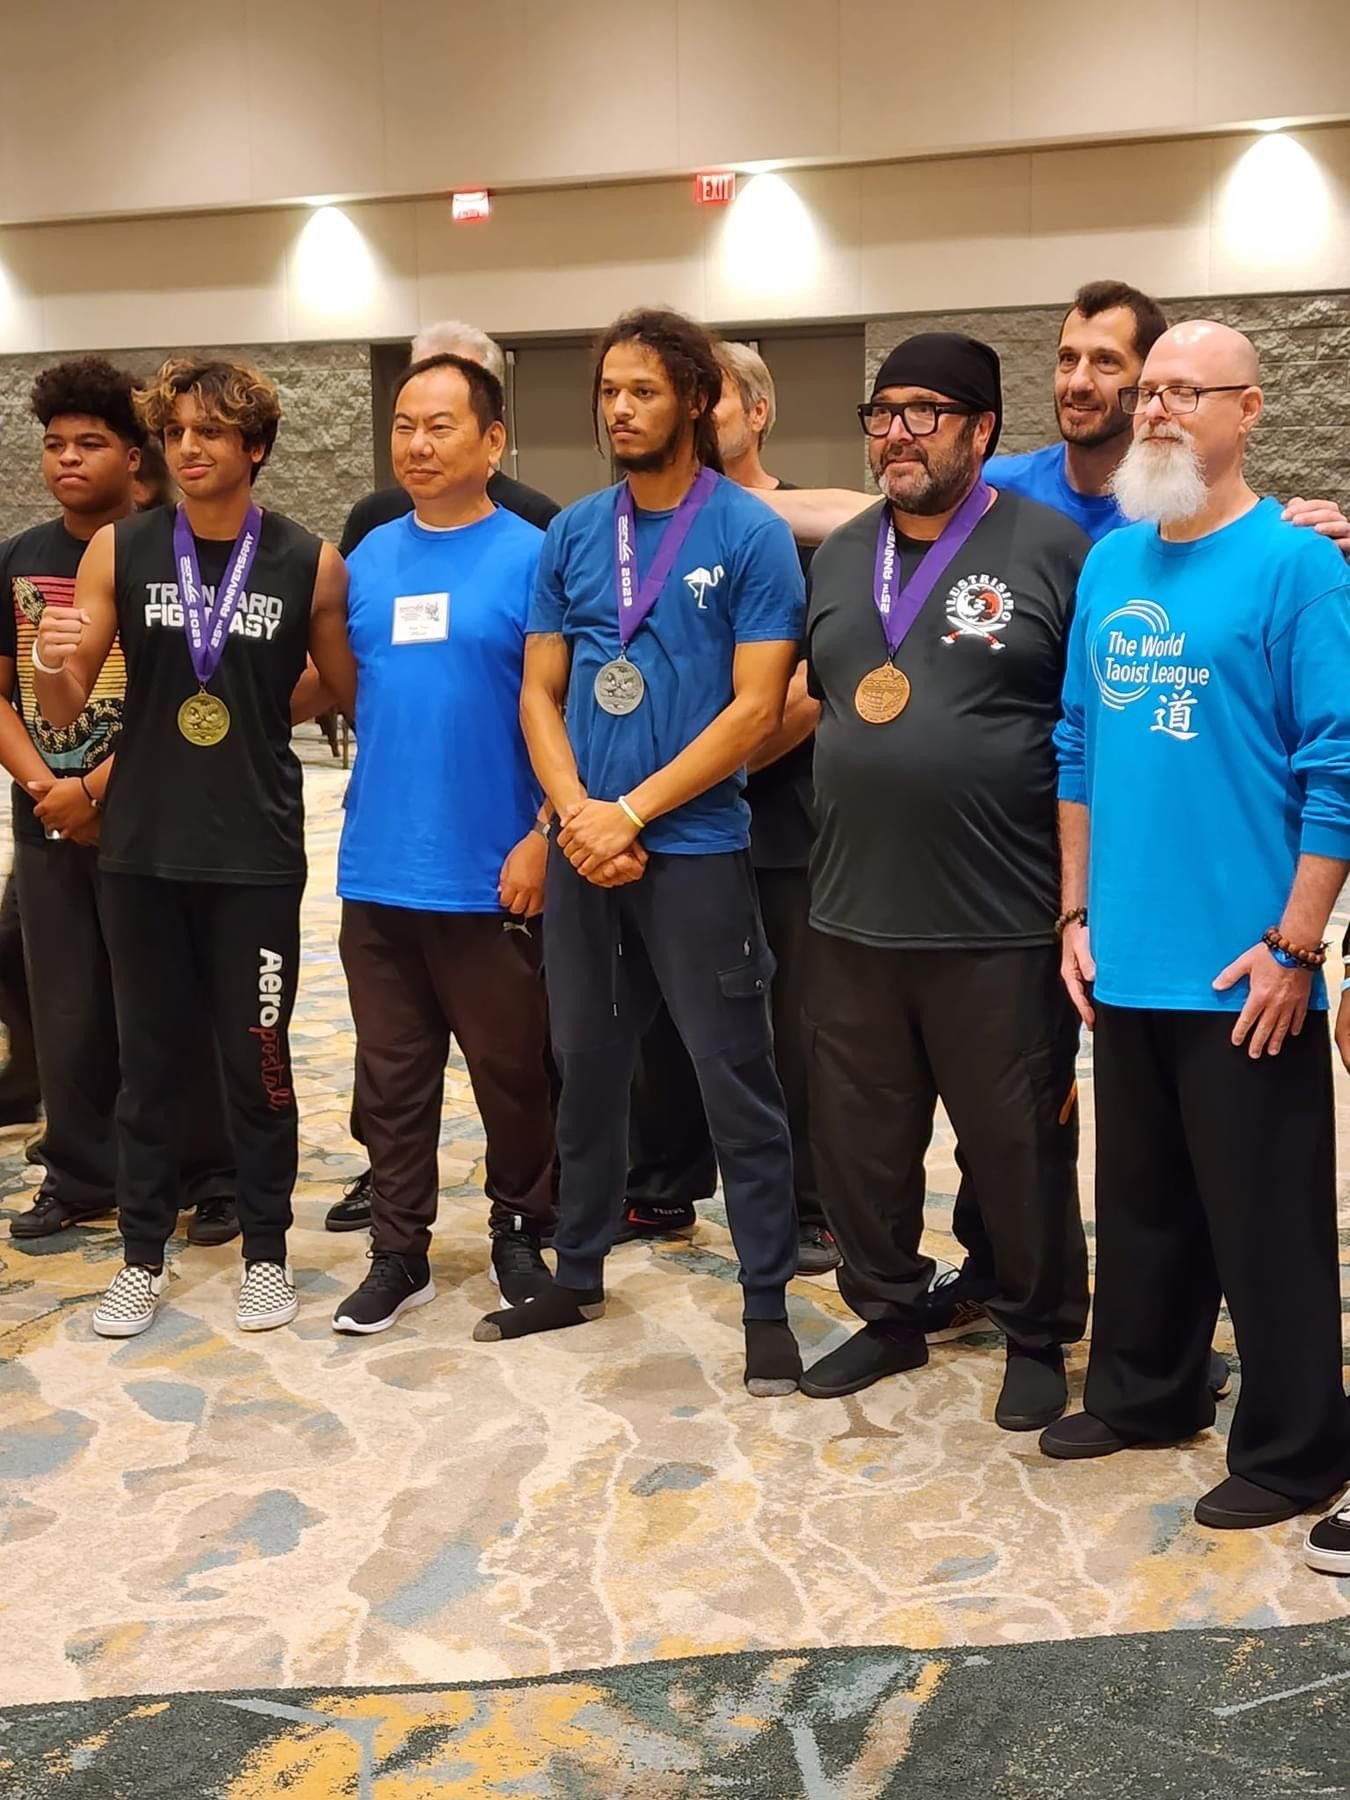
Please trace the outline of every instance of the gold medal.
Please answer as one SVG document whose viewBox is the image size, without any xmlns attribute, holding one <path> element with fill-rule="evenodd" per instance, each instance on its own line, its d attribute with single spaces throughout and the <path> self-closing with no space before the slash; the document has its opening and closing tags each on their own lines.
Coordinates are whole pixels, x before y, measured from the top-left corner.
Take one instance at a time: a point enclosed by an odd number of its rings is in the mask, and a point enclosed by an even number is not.
<svg viewBox="0 0 1350 1800">
<path fill-rule="evenodd" d="M 213 747 L 224 739 L 230 728 L 230 714 L 224 702 L 202 689 L 184 701 L 178 710 L 177 721 L 180 734 L 191 743 L 199 747 Z"/>
<path fill-rule="evenodd" d="M 906 675 L 889 663 L 866 673 L 855 690 L 854 705 L 859 717 L 870 724 L 888 723 L 899 716 L 908 703 L 911 691 L 910 683 Z"/>
</svg>

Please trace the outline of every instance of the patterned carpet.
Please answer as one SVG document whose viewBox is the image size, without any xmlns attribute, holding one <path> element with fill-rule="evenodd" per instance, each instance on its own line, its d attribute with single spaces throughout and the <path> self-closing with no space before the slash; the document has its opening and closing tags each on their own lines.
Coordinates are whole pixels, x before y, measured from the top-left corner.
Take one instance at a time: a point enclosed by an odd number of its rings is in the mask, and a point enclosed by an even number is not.
<svg viewBox="0 0 1350 1800">
<path fill-rule="evenodd" d="M 610 1314 L 587 1328 L 512 1345 L 474 1345 L 471 1325 L 490 1306 L 479 1127 L 462 1067 L 447 1082 L 434 1303 L 372 1341 L 333 1337 L 328 1316 L 363 1271 L 364 1237 L 325 1234 L 321 1215 L 362 1161 L 346 1133 L 352 1044 L 336 941 L 333 865 L 344 777 L 317 742 L 305 745 L 312 862 L 295 1051 L 303 1159 L 292 1248 L 302 1300 L 294 1328 L 249 1339 L 232 1327 L 238 1249 L 176 1249 L 178 1276 L 153 1331 L 118 1346 L 93 1336 L 88 1308 L 120 1254 L 113 1230 L 95 1226 L 22 1248 L 0 1237 L 0 1552 L 10 1653 L 0 1664 L 0 1795 L 427 1797 L 434 1796 L 916 1796 L 1349 1794 L 1350 1583 L 1309 1574 L 1296 1554 L 1306 1520 L 1263 1533 L 1208 1534 L 1190 1521 L 1191 1500 L 1222 1475 L 1221 1438 L 1079 1466 L 1054 1465 L 991 1423 L 1002 1358 L 995 1333 L 936 1349 L 929 1367 L 842 1402 L 751 1401 L 742 1389 L 738 1295 L 720 1208 L 708 1206 L 693 1243 L 625 1247 L 613 1257 Z M 851 1320 L 829 1279 L 794 1284 L 792 1314 L 809 1359 L 841 1339 Z M 932 1251 L 949 1256 L 954 1165 L 945 1129 L 930 1159 Z M 6 1210 L 22 1202 L 36 1175 L 11 1139 L 0 1162 Z"/>
</svg>

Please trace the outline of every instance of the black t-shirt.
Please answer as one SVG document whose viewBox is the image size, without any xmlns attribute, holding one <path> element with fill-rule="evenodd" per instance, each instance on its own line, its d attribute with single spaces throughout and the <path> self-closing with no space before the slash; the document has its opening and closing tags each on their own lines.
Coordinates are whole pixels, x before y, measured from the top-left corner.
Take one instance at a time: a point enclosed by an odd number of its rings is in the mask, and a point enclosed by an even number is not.
<svg viewBox="0 0 1350 1800">
<path fill-rule="evenodd" d="M 1006 947 L 1051 944 L 1058 907 L 1055 728 L 1073 596 L 1089 540 L 1072 522 L 1041 504 L 1003 491 L 943 572 L 894 658 L 913 688 L 907 708 L 890 724 L 866 724 L 855 711 L 854 694 L 861 677 L 887 660 L 885 637 L 873 600 L 874 560 L 882 502 L 831 535 L 815 554 L 807 631 L 810 686 L 824 707 L 816 735 L 815 786 L 819 833 L 811 862 L 812 923 L 825 933 L 887 947 Z M 928 546 L 901 540 L 901 566 L 907 581 Z"/>
<path fill-rule="evenodd" d="M 13 700 L 40 755 L 57 777 L 85 775 L 113 753 L 122 724 L 126 675 L 119 643 L 115 642 L 89 700 L 79 717 L 67 727 L 52 727 L 42 717 L 35 698 L 31 657 L 39 620 L 47 605 L 68 606 L 73 603 L 76 573 L 87 544 L 70 533 L 59 518 L 20 533 L 0 547 L 0 656 L 14 657 L 16 674 Z M 13 789 L 13 828 L 17 836 L 42 841 L 44 831 L 34 816 L 34 799 L 16 782 Z"/>
<path fill-rule="evenodd" d="M 231 726 L 220 744 L 200 748 L 180 735 L 177 710 L 198 688 L 186 641 L 173 552 L 174 510 L 162 508 L 123 520 L 115 526 L 115 583 L 119 628 L 127 669 L 126 716 L 107 798 L 101 841 L 101 866 L 114 872 L 226 883 L 286 883 L 304 880 L 302 770 L 291 748 L 290 695 L 305 668 L 311 607 L 322 541 L 277 511 L 264 511 L 257 556 L 209 688 L 228 708 Z M 229 542 L 196 540 L 205 599 L 212 600 L 230 557 Z"/>
<path fill-rule="evenodd" d="M 358 501 L 350 511 L 339 544 L 340 553 L 346 558 L 369 532 L 413 511 L 413 500 L 401 486 L 381 490 Z M 487 496 L 498 506 L 545 530 L 561 508 L 548 497 L 499 471 L 491 476 L 487 484 Z"/>
<path fill-rule="evenodd" d="M 780 758 L 748 776 L 744 794 L 751 808 L 751 862 L 758 868 L 807 868 L 815 835 L 813 799 L 813 738 L 809 738 Z M 814 549 L 797 545 L 803 575 L 809 578 Z M 779 491 L 795 491 L 797 484 L 779 480 Z"/>
</svg>

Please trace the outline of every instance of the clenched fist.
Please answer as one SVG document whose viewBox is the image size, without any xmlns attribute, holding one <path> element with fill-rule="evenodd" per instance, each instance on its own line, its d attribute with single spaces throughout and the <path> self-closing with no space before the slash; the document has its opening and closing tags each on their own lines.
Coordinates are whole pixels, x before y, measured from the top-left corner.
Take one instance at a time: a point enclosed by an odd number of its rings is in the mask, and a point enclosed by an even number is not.
<svg viewBox="0 0 1350 1800">
<path fill-rule="evenodd" d="M 64 669 L 69 658 L 79 649 L 85 629 L 90 623 L 87 613 L 68 606 L 47 605 L 42 612 L 37 631 L 36 648 L 38 658 L 50 670 Z"/>
</svg>

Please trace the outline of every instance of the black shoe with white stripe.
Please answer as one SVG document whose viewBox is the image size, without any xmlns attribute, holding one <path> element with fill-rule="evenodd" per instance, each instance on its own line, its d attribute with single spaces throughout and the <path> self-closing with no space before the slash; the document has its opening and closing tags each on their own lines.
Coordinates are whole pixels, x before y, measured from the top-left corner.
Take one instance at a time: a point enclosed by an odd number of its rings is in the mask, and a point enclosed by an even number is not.
<svg viewBox="0 0 1350 1800">
<path fill-rule="evenodd" d="M 1314 1570 L 1340 1576 L 1350 1576 L 1350 1499 L 1345 1504 L 1312 1527 L 1304 1543 L 1304 1558 L 1308 1566 Z"/>
<path fill-rule="evenodd" d="M 493 1224 L 491 1236 L 491 1269 L 505 1307 L 510 1308 L 525 1304 L 553 1285 L 550 1273 L 541 1253 L 540 1233 L 519 1214 L 511 1214 L 500 1224 Z"/>
<path fill-rule="evenodd" d="M 362 1335 L 379 1333 L 391 1327 L 404 1311 L 423 1305 L 435 1298 L 436 1292 L 427 1257 L 371 1251 L 371 1268 L 360 1286 L 339 1305 L 332 1322 L 334 1331 Z"/>
</svg>

